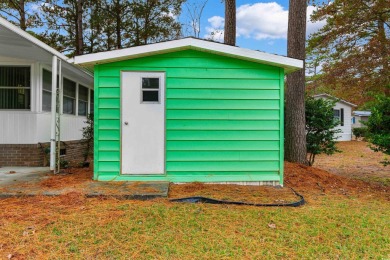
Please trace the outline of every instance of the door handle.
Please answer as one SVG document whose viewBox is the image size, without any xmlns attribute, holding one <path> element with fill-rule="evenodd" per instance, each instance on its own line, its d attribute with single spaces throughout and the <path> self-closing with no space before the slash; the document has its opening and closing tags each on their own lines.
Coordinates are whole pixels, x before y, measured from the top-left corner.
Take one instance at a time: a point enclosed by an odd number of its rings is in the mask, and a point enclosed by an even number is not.
<svg viewBox="0 0 390 260">
<path fill-rule="evenodd" d="M 126 121 L 123 123 L 126 125 L 128 125 L 128 122 Z"/>
</svg>

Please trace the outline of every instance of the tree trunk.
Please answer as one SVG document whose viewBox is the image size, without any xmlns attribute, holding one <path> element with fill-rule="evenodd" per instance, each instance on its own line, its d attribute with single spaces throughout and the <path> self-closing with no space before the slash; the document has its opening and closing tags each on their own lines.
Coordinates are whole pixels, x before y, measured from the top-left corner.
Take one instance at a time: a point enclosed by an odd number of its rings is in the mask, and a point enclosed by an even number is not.
<svg viewBox="0 0 390 260">
<path fill-rule="evenodd" d="M 76 22 L 76 55 L 82 55 L 83 53 L 83 22 L 82 18 L 83 12 L 83 0 L 77 0 L 77 12 L 76 17 L 77 15 Z"/>
<path fill-rule="evenodd" d="M 385 28 L 384 23 L 385 18 L 383 14 L 378 20 L 378 39 L 380 46 L 380 50 L 382 58 L 383 69 L 384 77 L 385 75 L 385 80 L 384 85 L 386 86 L 390 84 L 390 74 L 389 61 L 389 57 L 387 47 L 387 41 Z M 390 88 L 385 88 L 385 91 L 384 91 L 386 95 L 390 95 Z"/>
<path fill-rule="evenodd" d="M 119 0 L 115 2 L 115 9 L 113 9 L 117 11 L 115 12 L 116 24 L 116 48 L 118 49 L 122 49 L 122 45 L 121 28 L 122 26 L 121 21 L 122 23 L 121 14 L 121 8 Z"/>
<path fill-rule="evenodd" d="M 236 42 L 236 1 L 234 0 L 225 0 L 225 14 L 224 43 L 230 45 L 235 46 Z"/>
<path fill-rule="evenodd" d="M 306 145 L 305 122 L 305 103 L 304 99 L 305 91 L 305 70 L 304 68 L 296 72 L 292 73 L 287 76 L 286 106 L 285 113 L 285 158 L 287 161 L 301 163 L 306 163 Z M 306 21 L 306 0 L 290 0 L 289 5 L 288 32 L 288 57 L 305 60 Z"/>
<path fill-rule="evenodd" d="M 19 2 L 19 6 L 20 22 L 20 28 L 25 31 L 26 31 L 27 27 L 26 22 L 26 17 L 25 6 L 25 2 L 24 0 L 20 0 Z"/>
</svg>

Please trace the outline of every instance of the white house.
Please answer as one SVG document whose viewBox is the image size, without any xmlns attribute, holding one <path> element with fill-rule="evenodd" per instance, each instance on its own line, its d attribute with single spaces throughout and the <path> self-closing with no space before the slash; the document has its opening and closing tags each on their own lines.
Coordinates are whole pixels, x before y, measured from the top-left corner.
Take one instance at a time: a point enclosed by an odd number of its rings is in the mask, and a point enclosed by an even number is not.
<svg viewBox="0 0 390 260">
<path fill-rule="evenodd" d="M 356 105 L 328 94 L 317 94 L 319 95 L 314 95 L 314 98 L 318 98 L 327 99 L 335 101 L 337 101 L 335 105 L 333 110 L 335 119 L 336 119 L 341 122 L 340 123 L 336 128 L 341 130 L 341 134 L 340 132 L 337 137 L 337 141 L 351 141 L 352 139 L 352 109 L 358 106 Z"/>
<path fill-rule="evenodd" d="M 81 130 L 85 123 L 87 114 L 93 112 L 93 77 L 91 73 L 69 62 L 67 57 L 37 39 L 4 19 L 0 18 L 0 166 L 43 166 L 44 151 L 51 144 L 53 148 L 56 131 L 55 126 L 55 112 L 52 105 L 60 104 L 60 140 L 64 142 L 61 151 L 65 160 L 71 161 L 82 160 L 82 152 L 81 144 L 82 134 Z M 56 95 L 51 94 L 56 90 L 56 86 L 60 86 L 60 96 L 57 102 Z M 52 70 L 57 72 L 52 76 Z"/>
<path fill-rule="evenodd" d="M 364 127 L 364 124 L 361 122 L 366 122 L 371 115 L 371 111 L 353 111 L 352 124 L 352 128 L 363 127 Z"/>
</svg>

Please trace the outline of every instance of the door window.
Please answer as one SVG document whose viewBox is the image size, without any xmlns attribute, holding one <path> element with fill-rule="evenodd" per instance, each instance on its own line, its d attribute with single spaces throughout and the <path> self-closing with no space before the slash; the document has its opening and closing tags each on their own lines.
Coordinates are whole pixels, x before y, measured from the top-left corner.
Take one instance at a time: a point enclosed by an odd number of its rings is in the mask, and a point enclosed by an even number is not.
<svg viewBox="0 0 390 260">
<path fill-rule="evenodd" d="M 160 102 L 159 97 L 160 99 L 160 78 L 142 78 L 141 95 L 142 95 L 141 99 L 141 103 L 158 103 Z"/>
</svg>

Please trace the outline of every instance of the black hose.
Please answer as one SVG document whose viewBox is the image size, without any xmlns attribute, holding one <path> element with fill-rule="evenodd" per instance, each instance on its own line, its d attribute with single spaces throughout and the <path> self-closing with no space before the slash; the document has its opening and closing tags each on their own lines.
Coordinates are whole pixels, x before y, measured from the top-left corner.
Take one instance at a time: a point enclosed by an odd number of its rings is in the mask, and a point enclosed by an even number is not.
<svg viewBox="0 0 390 260">
<path fill-rule="evenodd" d="M 204 197 L 200 196 L 189 197 L 183 198 L 173 199 L 169 200 L 172 202 L 191 203 L 198 203 L 219 204 L 240 205 L 256 206 L 261 207 L 298 207 L 304 205 L 305 203 L 304 197 L 300 194 L 295 191 L 294 189 L 290 188 L 296 196 L 300 198 L 299 200 L 295 202 L 283 203 L 269 203 L 271 204 L 263 203 L 252 203 L 248 202 L 232 201 L 218 200 Z"/>
</svg>

